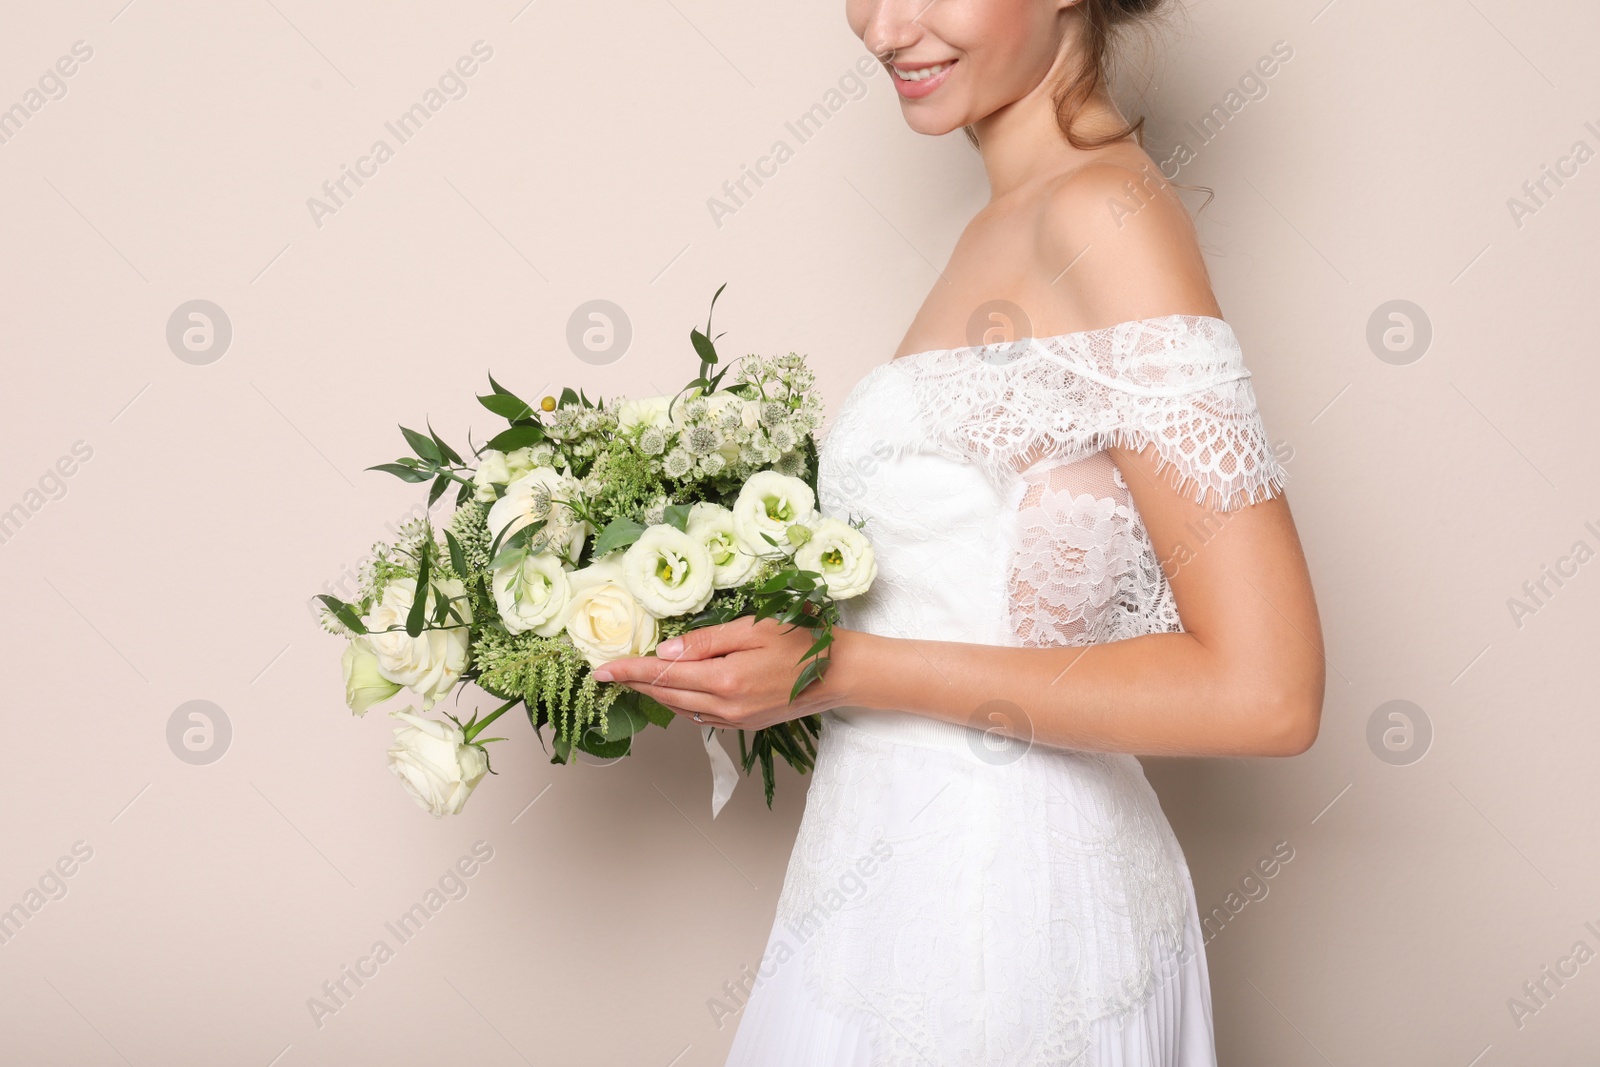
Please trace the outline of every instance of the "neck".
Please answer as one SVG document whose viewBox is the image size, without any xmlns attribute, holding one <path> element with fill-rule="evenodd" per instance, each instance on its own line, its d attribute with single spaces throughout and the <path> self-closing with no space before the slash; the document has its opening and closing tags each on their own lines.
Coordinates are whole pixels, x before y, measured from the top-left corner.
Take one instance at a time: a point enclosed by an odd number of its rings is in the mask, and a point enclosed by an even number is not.
<svg viewBox="0 0 1600 1067">
<path fill-rule="evenodd" d="M 1058 124 L 1055 97 L 1056 88 L 1078 64 L 1075 24 L 1065 32 L 1061 49 L 1046 76 L 1025 96 L 995 111 L 973 125 L 990 188 L 992 202 L 1041 177 L 1075 168 L 1101 153 L 1104 149 L 1078 149 L 1067 141 Z M 1102 91 L 1086 102 L 1075 118 L 1075 129 L 1088 139 L 1123 127 L 1126 123 L 1112 100 Z"/>
</svg>

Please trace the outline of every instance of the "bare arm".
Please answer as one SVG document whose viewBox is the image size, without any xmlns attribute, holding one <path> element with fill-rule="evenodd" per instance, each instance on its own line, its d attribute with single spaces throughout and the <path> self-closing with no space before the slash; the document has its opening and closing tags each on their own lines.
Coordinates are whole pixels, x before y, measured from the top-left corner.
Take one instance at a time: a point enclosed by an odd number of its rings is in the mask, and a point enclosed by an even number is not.
<svg viewBox="0 0 1600 1067">
<path fill-rule="evenodd" d="M 606 665 L 614 677 L 676 709 L 702 713 L 706 721 L 751 729 L 830 707 L 853 706 L 897 710 L 966 725 L 988 701 L 1008 701 L 1024 711 L 1017 733 L 1051 746 L 1148 754 L 1292 755 L 1309 748 L 1318 731 L 1325 678 L 1320 628 L 1306 564 L 1287 504 L 1281 496 L 1226 512 L 1213 511 L 1180 492 L 1151 449 L 1112 451 L 1173 589 L 1185 630 L 1084 647 L 1021 648 L 889 638 L 840 630 L 826 678 L 788 706 L 787 687 L 809 636 L 743 620 L 694 632 L 648 656 Z M 1171 313 L 1218 314 L 1182 204 L 1157 200 L 1131 220 L 1105 221 L 1093 209 L 1126 179 L 1121 168 L 1103 167 L 1058 192 L 1041 217 L 1040 271 L 1082 253 L 1087 270 L 1072 292 L 1070 314 L 1082 321 L 1107 324 Z M 1141 278 L 1137 289 L 1118 283 Z"/>
</svg>

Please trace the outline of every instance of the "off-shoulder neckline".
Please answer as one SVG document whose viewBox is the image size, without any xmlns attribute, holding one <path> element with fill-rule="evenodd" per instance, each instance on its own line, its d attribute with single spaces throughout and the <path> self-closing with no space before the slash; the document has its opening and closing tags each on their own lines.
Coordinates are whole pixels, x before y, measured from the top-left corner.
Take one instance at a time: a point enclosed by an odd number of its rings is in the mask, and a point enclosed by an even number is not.
<svg viewBox="0 0 1600 1067">
<path fill-rule="evenodd" d="M 1166 323 L 1182 321 L 1190 325 L 1200 322 L 1207 322 L 1231 331 L 1231 326 L 1226 320 L 1213 316 L 1175 313 L 1167 315 L 1123 321 L 1109 326 L 1038 337 L 1024 337 L 1013 341 L 995 342 L 984 345 L 974 345 L 929 349 L 894 357 L 882 365 L 886 366 L 917 358 L 939 355 L 1000 349 L 1010 346 L 1023 345 L 1031 346 L 1054 341 L 1066 341 L 1110 333 L 1130 327 L 1153 323 Z"/>
</svg>

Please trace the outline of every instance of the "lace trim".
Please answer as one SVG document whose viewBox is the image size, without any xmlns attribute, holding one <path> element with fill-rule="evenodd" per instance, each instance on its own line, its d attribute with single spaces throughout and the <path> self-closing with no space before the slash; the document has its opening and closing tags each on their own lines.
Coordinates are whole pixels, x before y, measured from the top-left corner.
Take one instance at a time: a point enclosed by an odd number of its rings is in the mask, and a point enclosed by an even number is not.
<svg viewBox="0 0 1600 1067">
<path fill-rule="evenodd" d="M 1267 438 L 1237 339 L 1226 321 L 1202 316 L 1166 316 L 1085 332 L 988 346 L 931 351 L 895 360 L 911 374 L 920 432 L 911 434 L 957 456 L 979 463 L 1001 484 L 1043 457 L 1077 460 L 1105 448 L 1155 449 L 1158 472 L 1169 472 L 1176 489 L 1205 506 L 1228 511 L 1281 493 L 1286 477 Z"/>
</svg>

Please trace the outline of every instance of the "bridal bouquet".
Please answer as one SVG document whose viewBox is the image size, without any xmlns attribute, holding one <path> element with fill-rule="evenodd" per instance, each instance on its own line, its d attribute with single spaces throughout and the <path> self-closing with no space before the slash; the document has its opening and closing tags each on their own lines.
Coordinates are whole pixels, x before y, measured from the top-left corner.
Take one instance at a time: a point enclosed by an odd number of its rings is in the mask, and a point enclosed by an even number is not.
<svg viewBox="0 0 1600 1067">
<path fill-rule="evenodd" d="M 403 527 L 396 542 L 375 544 L 352 601 L 322 594 L 324 628 L 348 639 L 343 659 L 346 703 L 357 716 L 406 689 L 421 706 L 390 712 L 399 722 L 388 764 L 420 806 L 438 816 L 458 813 L 490 766 L 483 730 L 520 703 L 542 744 L 548 726 L 552 763 L 568 763 L 577 751 L 609 759 L 629 754 L 634 736 L 651 724 L 666 728 L 675 717 L 667 707 L 621 684 L 596 682 L 591 669 L 615 658 L 649 654 L 662 639 L 746 615 L 808 628 L 815 639 L 798 663 L 791 699 L 825 673 L 838 601 L 864 593 L 877 574 L 873 550 L 857 526 L 816 512 L 816 440 L 823 406 L 803 356 L 746 357 L 723 367 L 707 326 L 690 331 L 700 373 L 674 396 L 601 401 L 569 388 L 530 405 L 493 379 L 481 404 L 508 424 L 466 460 L 436 433 L 401 428 L 413 454 L 373 468 L 428 488 L 429 510 L 454 487 L 454 509 L 440 532 L 427 517 Z M 813 765 L 820 722 L 812 715 L 739 736 L 744 773 L 759 763 L 770 808 L 775 754 L 803 773 Z M 486 715 L 429 717 L 451 690 L 470 681 L 504 703 Z M 714 773 L 714 815 L 738 778 L 710 727 L 703 738 Z"/>
</svg>

